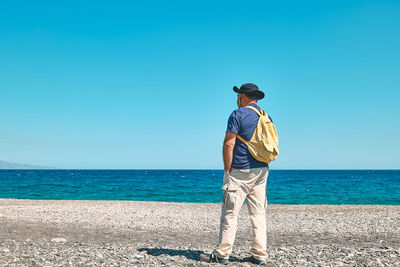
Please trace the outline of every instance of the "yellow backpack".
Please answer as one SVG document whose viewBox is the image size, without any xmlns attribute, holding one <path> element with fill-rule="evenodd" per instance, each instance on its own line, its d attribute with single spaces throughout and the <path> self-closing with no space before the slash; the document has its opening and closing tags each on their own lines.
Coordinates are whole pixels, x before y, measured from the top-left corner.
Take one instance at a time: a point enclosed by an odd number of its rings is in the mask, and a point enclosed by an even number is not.
<svg viewBox="0 0 400 267">
<path fill-rule="evenodd" d="M 278 136 L 275 127 L 264 110 L 259 111 L 255 108 L 251 106 L 246 106 L 246 108 L 250 108 L 256 112 L 260 118 L 259 118 L 257 126 L 252 137 L 249 141 L 245 141 L 243 138 L 238 135 L 237 136 L 241 141 L 247 145 L 249 151 L 254 158 L 259 161 L 263 162 L 268 163 L 276 159 L 279 153 L 278 146 Z"/>
</svg>

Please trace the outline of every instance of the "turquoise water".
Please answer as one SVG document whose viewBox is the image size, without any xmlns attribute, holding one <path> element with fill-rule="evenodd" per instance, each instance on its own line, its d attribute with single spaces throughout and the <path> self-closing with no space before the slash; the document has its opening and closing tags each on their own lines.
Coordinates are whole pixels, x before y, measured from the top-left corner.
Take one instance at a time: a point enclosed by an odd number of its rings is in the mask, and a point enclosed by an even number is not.
<svg viewBox="0 0 400 267">
<path fill-rule="evenodd" d="M 180 202 L 219 203 L 222 197 L 221 187 L 223 172 L 219 170 L 0 170 L 0 198 L 43 199 L 130 200 Z M 268 180 L 267 189 L 268 202 L 272 204 L 369 204 L 400 205 L 400 170 L 271 170 Z"/>
</svg>

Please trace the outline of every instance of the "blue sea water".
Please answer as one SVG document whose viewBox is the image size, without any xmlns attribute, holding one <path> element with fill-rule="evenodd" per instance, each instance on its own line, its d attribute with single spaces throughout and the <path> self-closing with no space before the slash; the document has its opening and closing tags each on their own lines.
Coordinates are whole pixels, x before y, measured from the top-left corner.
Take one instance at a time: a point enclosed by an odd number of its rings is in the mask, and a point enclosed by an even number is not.
<svg viewBox="0 0 400 267">
<path fill-rule="evenodd" d="M 222 193 L 221 187 L 223 172 L 219 170 L 0 170 L 0 198 L 37 199 L 107 200 L 129 200 L 179 202 L 221 203 Z M 268 178 L 267 189 L 268 203 L 273 204 L 367 204 L 400 205 L 400 170 L 271 170 Z"/>
</svg>

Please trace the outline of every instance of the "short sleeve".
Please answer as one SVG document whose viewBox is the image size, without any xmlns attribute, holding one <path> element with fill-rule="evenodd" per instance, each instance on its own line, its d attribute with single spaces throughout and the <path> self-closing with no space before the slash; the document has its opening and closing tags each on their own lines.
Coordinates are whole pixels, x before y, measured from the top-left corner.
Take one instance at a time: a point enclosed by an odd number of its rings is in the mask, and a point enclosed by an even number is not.
<svg viewBox="0 0 400 267">
<path fill-rule="evenodd" d="M 239 130 L 239 123 L 238 114 L 235 110 L 230 116 L 228 120 L 227 129 L 226 131 L 229 132 L 233 132 L 237 134 L 238 134 Z"/>
</svg>

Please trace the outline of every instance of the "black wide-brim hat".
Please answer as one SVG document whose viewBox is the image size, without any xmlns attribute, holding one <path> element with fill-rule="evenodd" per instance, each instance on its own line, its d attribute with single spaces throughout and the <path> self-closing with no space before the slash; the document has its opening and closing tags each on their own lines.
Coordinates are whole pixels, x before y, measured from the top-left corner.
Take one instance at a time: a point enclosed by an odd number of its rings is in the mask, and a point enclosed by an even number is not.
<svg viewBox="0 0 400 267">
<path fill-rule="evenodd" d="M 263 92 L 258 89 L 257 85 L 251 83 L 248 83 L 241 85 L 240 89 L 236 86 L 233 87 L 233 91 L 240 94 L 245 94 L 251 98 L 258 100 L 263 99 L 265 95 Z"/>
</svg>

